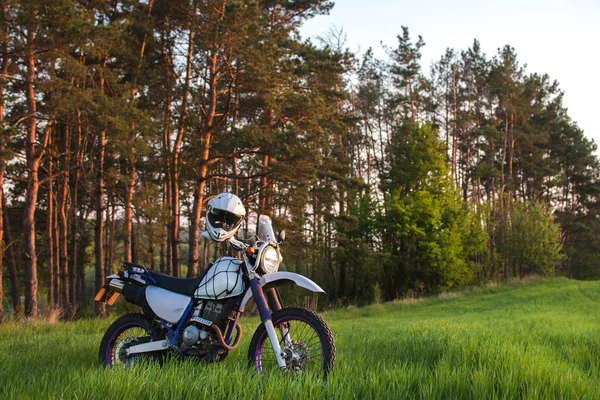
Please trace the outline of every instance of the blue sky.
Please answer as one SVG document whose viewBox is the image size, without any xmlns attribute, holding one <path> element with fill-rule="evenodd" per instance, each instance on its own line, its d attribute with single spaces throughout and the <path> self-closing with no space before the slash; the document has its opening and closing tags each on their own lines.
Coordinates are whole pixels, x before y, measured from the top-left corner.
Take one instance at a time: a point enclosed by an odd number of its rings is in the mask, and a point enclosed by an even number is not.
<svg viewBox="0 0 600 400">
<path fill-rule="evenodd" d="M 600 124 L 596 121 L 600 113 L 600 0 L 525 0 L 521 1 L 513 0 L 459 0 L 455 1 L 429 0 L 415 1 L 371 0 L 337 0 L 330 15 L 317 17 L 309 21 L 303 26 L 301 33 L 305 38 L 323 35 L 333 26 L 344 29 L 350 50 L 362 54 L 368 47 L 372 47 L 379 58 L 386 58 L 380 42 L 395 48 L 402 25 L 408 26 L 413 39 L 422 34 L 426 45 L 422 50 L 422 67 L 427 72 L 432 61 L 439 59 L 447 47 L 463 50 L 471 46 L 475 37 L 479 40 L 483 50 L 490 59 L 497 51 L 507 43 L 515 48 L 520 64 L 527 64 L 526 72 L 547 73 L 551 78 L 559 81 L 561 89 L 565 92 L 564 103 L 571 117 L 596 144 L 600 144 Z"/>
</svg>

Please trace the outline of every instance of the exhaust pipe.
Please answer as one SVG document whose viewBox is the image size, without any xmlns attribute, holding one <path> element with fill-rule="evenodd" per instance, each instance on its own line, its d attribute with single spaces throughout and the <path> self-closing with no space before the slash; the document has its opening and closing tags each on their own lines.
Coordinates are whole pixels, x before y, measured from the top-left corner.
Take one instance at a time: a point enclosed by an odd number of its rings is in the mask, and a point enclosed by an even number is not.
<svg viewBox="0 0 600 400">
<path fill-rule="evenodd" d="M 130 282 L 126 282 L 117 278 L 113 278 L 108 284 L 108 289 L 114 292 L 119 293 L 123 295 L 126 301 L 144 307 L 149 307 L 146 300 L 145 294 L 146 286 L 135 284 Z"/>
<path fill-rule="evenodd" d="M 115 292 L 119 293 L 123 293 L 123 289 L 126 283 L 119 279 L 112 279 L 109 283 L 109 289 Z"/>
</svg>

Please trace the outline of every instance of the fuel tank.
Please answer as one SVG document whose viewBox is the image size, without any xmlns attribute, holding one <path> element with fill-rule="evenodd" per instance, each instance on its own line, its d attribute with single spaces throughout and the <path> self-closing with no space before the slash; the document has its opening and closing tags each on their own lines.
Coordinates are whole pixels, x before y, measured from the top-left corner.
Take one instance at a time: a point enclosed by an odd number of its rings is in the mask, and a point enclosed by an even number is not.
<svg viewBox="0 0 600 400">
<path fill-rule="evenodd" d="M 246 286 L 243 279 L 242 261 L 236 258 L 230 257 L 221 257 L 213 263 L 200 283 L 194 294 L 194 297 L 205 299 L 223 299 L 239 295 L 244 292 Z"/>
</svg>

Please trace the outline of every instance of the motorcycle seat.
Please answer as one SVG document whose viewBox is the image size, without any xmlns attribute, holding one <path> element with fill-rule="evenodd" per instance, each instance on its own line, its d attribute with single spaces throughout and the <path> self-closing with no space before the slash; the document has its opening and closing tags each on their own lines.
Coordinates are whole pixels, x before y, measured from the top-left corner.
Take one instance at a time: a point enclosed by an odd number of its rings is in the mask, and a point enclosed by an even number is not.
<svg viewBox="0 0 600 400">
<path fill-rule="evenodd" d="M 195 278 L 179 278 L 153 271 L 149 271 L 150 276 L 155 280 L 157 286 L 170 291 L 186 295 L 192 296 L 198 287 L 208 269 L 207 267 L 204 272 L 199 276 Z"/>
</svg>

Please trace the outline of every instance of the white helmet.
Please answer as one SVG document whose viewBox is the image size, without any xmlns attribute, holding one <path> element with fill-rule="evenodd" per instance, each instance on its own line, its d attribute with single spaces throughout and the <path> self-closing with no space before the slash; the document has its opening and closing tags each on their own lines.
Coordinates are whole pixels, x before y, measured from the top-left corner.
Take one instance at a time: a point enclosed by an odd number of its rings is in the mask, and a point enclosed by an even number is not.
<svg viewBox="0 0 600 400">
<path fill-rule="evenodd" d="M 245 207 L 237 196 L 231 193 L 222 193 L 209 200 L 206 218 L 206 229 L 211 239 L 217 242 L 221 242 L 231 238 L 237 232 L 246 213 Z"/>
</svg>

